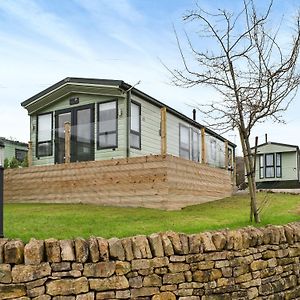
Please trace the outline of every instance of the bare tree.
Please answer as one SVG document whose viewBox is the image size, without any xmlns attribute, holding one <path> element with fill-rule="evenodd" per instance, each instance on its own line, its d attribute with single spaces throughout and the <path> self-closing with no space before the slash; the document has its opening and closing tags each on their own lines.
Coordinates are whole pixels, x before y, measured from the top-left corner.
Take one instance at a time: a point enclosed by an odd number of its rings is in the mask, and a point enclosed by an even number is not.
<svg viewBox="0 0 300 300">
<path fill-rule="evenodd" d="M 187 45 L 192 54 L 193 64 L 189 60 L 175 31 L 178 46 L 183 64 L 183 69 L 168 69 L 171 73 L 175 85 L 186 87 L 191 87 L 197 85 L 207 85 L 212 87 L 221 94 L 222 101 L 199 106 L 198 108 L 208 119 L 208 123 L 213 129 L 225 131 L 233 129 L 238 130 L 242 147 L 251 201 L 251 221 L 253 216 L 256 223 L 260 221 L 256 199 L 256 190 L 254 162 L 249 140 L 252 129 L 258 123 L 270 119 L 276 122 L 284 122 L 282 114 L 288 107 L 296 93 L 300 78 L 297 68 L 297 62 L 299 54 L 300 40 L 300 14 L 298 13 L 293 24 L 295 28 L 291 29 L 291 40 L 289 45 L 285 44 L 284 49 L 279 41 L 279 33 L 280 25 L 276 28 L 269 23 L 273 1 L 269 2 L 267 7 L 263 13 L 258 13 L 253 0 L 244 0 L 242 9 L 237 13 L 229 12 L 225 10 L 218 9 L 216 15 L 203 10 L 197 5 L 195 10 L 189 11 L 184 17 L 184 21 L 196 23 L 198 30 L 196 34 L 200 40 L 201 44 L 195 42 L 190 35 L 186 34 Z M 210 45 L 209 49 L 202 48 L 207 38 Z"/>
</svg>

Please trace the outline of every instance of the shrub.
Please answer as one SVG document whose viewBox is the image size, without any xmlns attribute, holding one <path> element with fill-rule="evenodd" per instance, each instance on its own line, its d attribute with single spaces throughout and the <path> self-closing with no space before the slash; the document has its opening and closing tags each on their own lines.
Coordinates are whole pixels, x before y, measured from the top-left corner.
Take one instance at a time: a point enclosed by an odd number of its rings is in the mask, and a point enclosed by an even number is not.
<svg viewBox="0 0 300 300">
<path fill-rule="evenodd" d="M 10 159 L 5 158 L 4 163 L 4 167 L 5 169 L 9 168 L 9 163 L 10 165 L 9 160 Z"/>
<path fill-rule="evenodd" d="M 21 162 L 21 167 L 28 167 L 28 155 L 26 155 L 22 163 Z"/>
<path fill-rule="evenodd" d="M 13 157 L 10 162 L 9 165 L 9 167 L 13 169 L 14 168 L 18 168 L 20 166 L 20 162 L 14 157 Z"/>
</svg>

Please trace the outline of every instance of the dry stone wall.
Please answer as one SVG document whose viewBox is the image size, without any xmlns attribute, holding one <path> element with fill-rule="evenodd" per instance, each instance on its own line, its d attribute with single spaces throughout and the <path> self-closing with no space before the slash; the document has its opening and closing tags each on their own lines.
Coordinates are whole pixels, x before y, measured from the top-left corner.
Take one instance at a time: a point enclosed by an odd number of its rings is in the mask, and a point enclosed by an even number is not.
<svg viewBox="0 0 300 300">
<path fill-rule="evenodd" d="M 108 240 L 101 238 L 92 237 L 87 240 L 80 238 L 73 240 L 64 240 L 48 239 L 44 241 L 32 239 L 25 245 L 19 240 L 0 239 L 0 299 L 70 300 L 119 299 L 181 300 L 236 299 L 300 299 L 300 289 L 299 263 L 300 255 L 300 223 L 292 223 L 284 226 L 269 226 L 259 229 L 250 227 L 234 231 L 229 230 L 188 235 L 171 232 L 119 239 L 113 238 Z"/>
</svg>

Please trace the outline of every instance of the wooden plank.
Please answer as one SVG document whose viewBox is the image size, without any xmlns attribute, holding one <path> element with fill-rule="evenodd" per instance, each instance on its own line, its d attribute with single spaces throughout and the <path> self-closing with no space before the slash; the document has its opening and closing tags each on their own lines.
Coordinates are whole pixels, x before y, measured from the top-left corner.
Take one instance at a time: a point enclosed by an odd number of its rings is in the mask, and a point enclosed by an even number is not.
<svg viewBox="0 0 300 300">
<path fill-rule="evenodd" d="M 71 123 L 69 122 L 65 122 L 64 124 L 65 142 L 65 162 L 66 164 L 70 163 L 71 153 Z"/>
<path fill-rule="evenodd" d="M 33 149 L 32 145 L 32 141 L 29 141 L 28 144 L 28 152 L 27 156 L 28 160 L 28 167 L 31 167 L 32 165 Z"/>
<path fill-rule="evenodd" d="M 5 170 L 5 178 L 4 193 L 8 202 L 80 203 L 90 203 L 108 205 L 154 207 L 152 208 L 171 209 L 179 208 L 189 204 L 195 204 L 203 200 L 212 198 L 217 199 L 229 195 L 231 191 L 230 174 L 224 170 L 193 162 L 169 155 L 153 155 L 155 156 L 139 157 L 106 161 L 84 162 L 57 165 L 11 170 Z"/>
</svg>

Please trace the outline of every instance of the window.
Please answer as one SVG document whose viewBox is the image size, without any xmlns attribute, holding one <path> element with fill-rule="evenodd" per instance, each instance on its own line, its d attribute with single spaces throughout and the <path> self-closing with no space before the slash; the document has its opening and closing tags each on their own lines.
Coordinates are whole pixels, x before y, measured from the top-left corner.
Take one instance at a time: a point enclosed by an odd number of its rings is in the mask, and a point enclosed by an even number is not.
<svg viewBox="0 0 300 300">
<path fill-rule="evenodd" d="M 259 155 L 259 178 L 262 179 L 264 178 L 264 155 Z"/>
<path fill-rule="evenodd" d="M 192 130 L 192 160 L 196 162 L 199 162 L 200 156 L 199 158 L 200 150 L 199 152 L 200 147 L 199 142 L 200 139 L 198 131 Z"/>
<path fill-rule="evenodd" d="M 133 102 L 131 104 L 131 121 L 130 140 L 130 147 L 133 148 L 141 150 L 141 106 L 139 103 Z"/>
<path fill-rule="evenodd" d="M 118 125 L 117 108 L 117 100 L 111 101 L 98 104 L 98 149 L 102 149 L 115 148 L 117 147 L 117 129 Z"/>
<path fill-rule="evenodd" d="M 277 178 L 281 178 L 282 176 L 282 157 L 281 153 L 276 153 L 276 176 Z"/>
<path fill-rule="evenodd" d="M 186 159 L 190 159 L 190 132 L 189 128 L 185 126 L 180 124 L 179 131 L 179 138 L 180 142 L 179 147 L 179 156 Z"/>
<path fill-rule="evenodd" d="M 216 160 L 216 140 L 212 139 L 210 141 L 210 153 L 212 162 L 215 162 Z"/>
<path fill-rule="evenodd" d="M 268 178 L 274 178 L 275 176 L 274 159 L 274 155 L 273 153 L 271 154 L 266 154 L 265 157 L 265 177 Z"/>
<path fill-rule="evenodd" d="M 27 150 L 17 149 L 15 149 L 15 157 L 19 162 L 23 162 L 27 155 Z"/>
<path fill-rule="evenodd" d="M 37 157 L 50 156 L 52 155 L 52 113 L 47 114 L 38 115 L 37 118 L 37 145 L 36 147 Z"/>
</svg>

